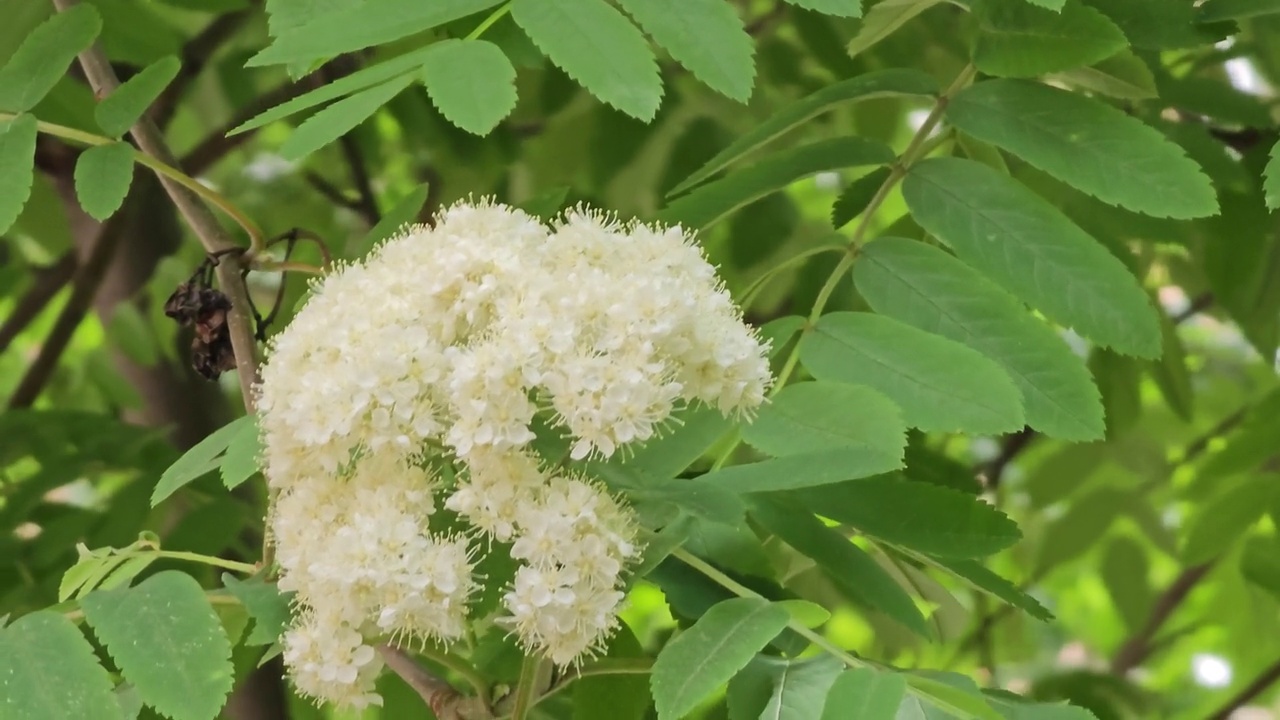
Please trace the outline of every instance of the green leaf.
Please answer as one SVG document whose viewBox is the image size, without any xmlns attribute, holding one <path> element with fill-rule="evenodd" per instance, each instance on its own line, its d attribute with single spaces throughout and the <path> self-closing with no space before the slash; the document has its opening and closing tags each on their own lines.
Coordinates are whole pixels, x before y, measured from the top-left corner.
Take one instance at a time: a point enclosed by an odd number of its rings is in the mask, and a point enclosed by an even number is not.
<svg viewBox="0 0 1280 720">
<path fill-rule="evenodd" d="M 134 171 L 134 148 L 126 142 L 115 142 L 110 144 L 91 147 L 82 153 L 77 161 L 74 174 L 76 193 L 82 207 L 90 215 L 99 220 L 105 220 L 119 209 L 129 191 Z"/>
<path fill-rule="evenodd" d="M 230 662 L 231 648 L 217 615 L 196 580 L 183 572 L 165 571 L 152 576 L 135 587 L 91 593 L 81 601 L 86 619 L 127 680 L 132 683 L 145 703 L 175 720 L 206 720 L 218 715 L 233 684 L 233 669 Z"/>
<path fill-rule="evenodd" d="M 1168 50 L 1186 48 L 1223 39 L 1220 35 L 1214 36 L 1195 25 L 1195 8 L 1191 2 L 1162 0 L 1089 0 L 1089 4 L 1106 14 L 1118 25 L 1135 48 L 1150 50 Z"/>
<path fill-rule="evenodd" d="M 424 58 L 421 72 L 423 81 L 433 102 L 447 120 L 468 132 L 482 136 L 487 134 L 514 109 L 517 100 L 515 86 L 516 72 L 504 53 L 494 44 L 479 40 L 446 40 L 432 46 L 434 50 Z"/>
<path fill-rule="evenodd" d="M 967 581 L 972 585 L 1012 605 L 1025 611 L 1033 617 L 1046 622 L 1054 619 L 1053 614 L 1034 598 L 1018 589 L 1009 581 L 975 561 L 940 558 L 935 561 L 946 569 Z"/>
<path fill-rule="evenodd" d="M 254 621 L 254 626 L 244 642 L 248 645 L 269 645 L 278 641 L 291 621 L 291 604 L 295 593 L 282 593 L 276 585 L 256 580 L 242 581 L 225 572 L 221 577 L 228 591 L 238 599 Z"/>
<path fill-rule="evenodd" d="M 1199 12 L 1198 20 L 1202 23 L 1210 23 L 1251 18 L 1275 14 L 1280 14 L 1280 0 L 1208 0 L 1196 8 Z"/>
<path fill-rule="evenodd" d="M 624 491 L 632 501 L 645 501 L 669 503 L 694 516 L 716 523 L 731 525 L 740 525 L 745 509 L 741 498 L 729 490 L 705 483 L 681 479 L 665 479 L 647 474 L 635 468 L 608 464 L 590 464 L 587 469 L 591 474 L 600 478 L 614 491 Z"/>
<path fill-rule="evenodd" d="M 360 4 L 364 0 L 266 0 L 265 7 L 268 17 L 268 32 L 271 37 L 277 37 L 290 30 L 303 26 L 321 16 Z M 177 0 L 181 2 L 190 2 L 190 0 Z"/>
<path fill-rule="evenodd" d="M 890 472 L 902 468 L 902 460 L 887 448 L 874 448 L 858 446 L 848 446 L 832 449 L 799 453 L 763 461 L 732 466 L 714 471 L 701 476 L 698 481 L 739 493 L 778 491 L 830 484 Z M 877 394 L 874 403 L 886 409 L 893 404 Z M 894 417 L 890 420 L 905 433 L 906 428 L 899 418 Z M 866 390 L 869 396 L 874 391 Z"/>
<path fill-rule="evenodd" d="M 76 547 L 80 555 L 79 561 L 64 573 L 59 585 L 58 602 L 65 602 L 88 584 L 88 590 L 92 590 L 96 585 L 94 578 L 99 578 L 115 566 L 118 561 L 113 555 L 104 555 L 102 550 L 89 552 L 82 546 Z"/>
<path fill-rule="evenodd" d="M 225 487 L 233 490 L 260 470 L 259 460 L 262 450 L 257 415 L 246 415 L 249 420 L 240 422 L 237 430 L 229 442 L 220 465 L 220 473 Z"/>
<path fill-rule="evenodd" d="M 752 42 L 734 8 L 721 0 L 619 0 L 619 4 L 655 42 L 665 48 L 673 58 L 711 88 L 738 102 L 746 103 L 751 94 L 755 73 Z"/>
<path fill-rule="evenodd" d="M 743 438 L 748 444 L 775 457 L 818 451 L 855 448 L 901 461 L 905 438 L 897 407 L 877 392 L 862 386 L 830 382 L 802 382 L 787 386 L 774 396 L 771 402 L 763 406 L 757 418 L 743 429 Z"/>
<path fill-rule="evenodd" d="M 1274 597 L 1280 600 L 1280 540 L 1274 537 L 1267 538 L 1253 537 L 1247 541 L 1241 560 L 1241 571 L 1246 580 L 1270 593 Z"/>
<path fill-rule="evenodd" d="M 758 717 L 762 720 L 814 720 L 822 712 L 826 695 L 845 666 L 842 661 L 829 654 L 815 657 L 795 660 L 785 660 L 777 657 L 759 656 L 753 662 L 763 664 L 767 669 L 771 687 L 771 691 L 762 713 Z"/>
<path fill-rule="evenodd" d="M 877 193 L 890 176 L 891 170 L 886 167 L 878 168 L 850 183 L 836 200 L 832 209 L 831 221 L 834 229 L 839 229 L 864 212 Z"/>
<path fill-rule="evenodd" d="M 787 344 L 803 329 L 807 322 L 805 318 L 795 315 L 790 315 L 775 318 L 759 328 L 760 337 L 770 343 L 769 352 L 769 358 L 776 357 Z"/>
<path fill-rule="evenodd" d="M 790 618 L 786 610 L 758 597 L 728 599 L 713 606 L 691 627 L 678 635 L 661 650 L 653 665 L 650 684 L 660 720 L 682 718 L 703 699 L 729 680 L 751 660 L 754 655 L 785 628 Z"/>
<path fill-rule="evenodd" d="M 569 186 L 563 186 L 553 187 L 530 197 L 515 206 L 533 216 L 545 221 L 551 220 L 559 214 L 569 191 Z"/>
<path fill-rule="evenodd" d="M 801 599 L 780 600 L 775 603 L 788 611 L 792 621 L 810 629 L 814 629 L 820 627 L 831 619 L 832 613 L 821 605 L 813 602 Z"/>
<path fill-rule="evenodd" d="M 1275 455 L 1275 450 L 1280 439 L 1280 426 L 1274 421 L 1280 411 L 1280 390 L 1272 390 L 1254 403 L 1240 423 L 1228 434 L 1220 445 L 1198 465 L 1197 478 L 1220 478 L 1235 474 L 1251 472 Z"/>
<path fill-rule="evenodd" d="M 1027 312 L 1017 301 L 972 269 L 940 249 L 919 242 L 897 238 L 880 238 L 866 246 L 853 271 L 856 289 L 874 310 L 920 328 L 968 345 L 1001 364 L 1021 391 L 1028 425 L 1048 435 L 1070 440 L 1101 439 L 1105 427 L 1099 395 L 1085 366 L 1053 330 Z"/>
<path fill-rule="evenodd" d="M 732 422 L 713 407 L 699 406 L 676 412 L 672 418 L 677 422 L 670 430 L 639 445 L 624 461 L 625 466 L 638 469 L 658 478 L 671 478 L 682 472 L 697 460 L 722 436 L 732 428 Z"/>
<path fill-rule="evenodd" d="M 253 416 L 246 415 L 218 429 L 187 451 L 162 474 L 151 497 L 152 508 L 177 490 L 221 465 L 216 459 L 224 453 L 230 444 L 242 430 L 244 425 L 255 422 Z"/>
<path fill-rule="evenodd" d="M 860 25 L 858 32 L 848 44 L 847 51 L 850 56 L 856 56 L 890 35 L 909 21 L 926 10 L 942 2 L 942 0 L 883 0 L 870 8 Z"/>
<path fill-rule="evenodd" d="M 1032 77 L 1093 64 L 1125 49 L 1127 42 L 1121 30 L 1102 13 L 1075 0 L 1066 0 L 1060 12 L 1033 6 L 1025 0 L 984 0 L 975 10 L 980 28 L 973 56 L 975 66 L 984 73 L 999 76 Z"/>
<path fill-rule="evenodd" d="M 571 4 L 533 0 L 514 0 L 511 5 L 511 16 L 549 59 L 596 97 L 627 114 L 644 121 L 652 120 L 660 104 L 663 90 L 656 61 L 642 33 L 620 12 L 603 0 L 580 0 Z"/>
<path fill-rule="evenodd" d="M 1218 206 L 1214 188 L 1196 163 L 1160 133 L 1122 111 L 1076 94 L 1028 81 L 1001 79 L 979 82 L 957 95 L 947 107 L 947 119 L 964 132 L 1018 155 L 1033 166 L 1104 202 L 1156 217 L 1193 218 L 1216 214 Z"/>
<path fill-rule="evenodd" d="M 1162 313 L 1160 317 L 1164 349 L 1160 360 L 1148 362 L 1148 370 L 1169 407 L 1184 420 L 1191 421 L 1193 413 L 1194 395 L 1186 350 L 1171 319 Z"/>
<path fill-rule="evenodd" d="M 817 562 L 832 582 L 853 599 L 890 617 L 923 637 L 930 637 L 928 624 L 910 596 L 869 554 L 807 512 L 774 495 L 752 497 L 751 514 L 763 527 L 796 550 Z"/>
<path fill-rule="evenodd" d="M 1044 200 L 1014 180 L 982 164 L 955 158 L 933 158 L 917 164 L 908 174 L 901 189 L 913 216 L 920 225 L 952 247 L 964 261 L 1056 322 L 1070 326 L 1081 335 L 1120 352 L 1146 358 L 1158 357 L 1161 350 L 1161 334 L 1156 313 L 1146 294 L 1126 267 L 1111 253 Z"/>
<path fill-rule="evenodd" d="M 1148 580 L 1149 566 L 1146 552 L 1140 543 L 1127 535 L 1119 535 L 1108 543 L 1101 565 L 1101 575 L 1115 608 L 1130 633 L 1140 633 L 1150 614 L 1154 594 Z"/>
<path fill-rule="evenodd" d="M 1120 514 L 1123 507 L 1124 496 L 1122 492 L 1113 488 L 1105 487 L 1075 501 L 1066 512 L 1046 525 L 1042 541 L 1036 555 L 1034 576 L 1042 577 L 1050 570 L 1080 557 L 1102 538 Z"/>
<path fill-rule="evenodd" d="M 37 611 L 24 616 L 0 631 L 0 717 L 17 719 L 58 718 L 74 718 L 78 720 L 121 720 L 123 715 L 114 697 L 112 680 L 106 670 L 99 664 L 93 648 L 73 623 L 60 613 L 49 611 Z"/>
<path fill-rule="evenodd" d="M 851 526 L 874 537 L 924 553 L 945 558 L 971 558 L 989 555 L 1014 544 L 1021 536 L 1016 524 L 999 510 L 969 494 L 930 484 L 907 481 L 893 475 L 885 475 L 846 482 L 794 490 L 791 494 L 814 513 Z"/>
<path fill-rule="evenodd" d="M 247 67 L 312 61 L 389 43 L 451 22 L 494 6 L 500 0 L 434 0 L 424 3 L 417 0 L 368 0 L 351 6 L 344 5 L 335 11 L 322 14 L 302 25 L 285 30 L 265 49 L 248 60 Z"/>
<path fill-rule="evenodd" d="M 932 77 L 917 70 L 892 69 L 869 72 L 828 86 L 782 109 L 763 123 L 740 136 L 695 172 L 667 193 L 668 197 L 679 194 L 696 185 L 755 150 L 811 119 L 845 102 L 906 95 L 928 96 L 937 93 L 937 85 Z"/>
<path fill-rule="evenodd" d="M 1004 720 L 1001 715 L 992 708 L 976 688 L 961 687 L 917 674 L 909 674 L 904 677 L 909 687 L 943 710 L 955 713 L 962 717 L 984 720 Z"/>
<path fill-rule="evenodd" d="M 280 147 L 281 156 L 289 160 L 298 160 L 344 135 L 368 118 L 389 102 L 413 82 L 413 78 L 405 76 L 368 89 L 360 91 L 321 110 L 301 124 Z"/>
<path fill-rule="evenodd" d="M 1091 92 L 1127 100 L 1142 100 L 1157 97 L 1158 93 L 1152 72 L 1143 60 L 1128 50 L 1127 50 L 1087 67 L 1074 68 L 1057 74 L 1054 78 Z"/>
<path fill-rule="evenodd" d="M 23 113 L 14 118 L 0 121 L 0 233 L 7 232 L 21 213 L 22 209 L 31 193 L 34 176 L 34 156 L 38 131 L 36 117 Z"/>
<path fill-rule="evenodd" d="M 414 72 L 420 68 L 424 59 L 433 51 L 433 45 L 367 67 L 276 106 L 241 124 L 229 132 L 228 136 L 236 135 L 282 119 L 301 111 Z"/>
<path fill-rule="evenodd" d="M 1197 564 L 1211 560 L 1226 550 L 1266 513 L 1270 503 L 1280 492 L 1280 474 L 1261 474 L 1249 478 L 1219 495 L 1203 505 L 1197 515 L 1189 523 L 1181 554 L 1186 564 Z"/>
<path fill-rule="evenodd" d="M 126 133 L 176 76 L 182 65 L 177 57 L 169 55 L 151 64 L 122 84 L 114 91 L 98 103 L 94 111 L 97 124 L 107 136 L 117 138 Z"/>
<path fill-rule="evenodd" d="M 154 331 L 148 319 L 134 303 L 122 302 L 112 308 L 106 331 L 109 343 L 134 362 L 147 367 L 157 364 L 161 358 Z"/>
<path fill-rule="evenodd" d="M 1025 0 L 1029 3 L 1052 10 L 1056 12 L 1062 10 L 1067 0 Z"/>
<path fill-rule="evenodd" d="M 1271 149 L 1268 161 L 1264 170 L 1264 177 L 1263 190 L 1267 207 L 1272 210 L 1280 209 L 1280 142 L 1277 142 Z"/>
<path fill-rule="evenodd" d="M 651 705 L 647 679 L 644 674 L 637 672 L 594 675 L 585 677 L 573 683 L 573 720 L 597 720 L 606 716 L 612 720 L 644 720 Z M 643 647 L 629 627 L 624 624 L 610 639 L 604 658 L 631 659 L 638 664 L 646 657 Z"/>
<path fill-rule="evenodd" d="M 380 218 L 378 222 L 350 251 L 350 255 L 357 258 L 365 256 L 380 242 L 398 233 L 408 225 L 415 223 L 420 214 L 429 192 L 429 184 L 423 183 L 402 198 Z"/>
<path fill-rule="evenodd" d="M 679 223 L 695 229 L 704 228 L 737 209 L 768 194 L 781 190 L 794 181 L 822 172 L 857 166 L 889 164 L 895 157 L 892 149 L 880 142 L 857 137 L 844 137 L 824 140 L 777 153 L 743 170 L 698 188 L 688 194 L 673 201 L 657 215 L 659 220 L 668 223 Z"/>
<path fill-rule="evenodd" d="M 89 47 L 101 29 L 101 19 L 97 11 L 90 5 L 75 5 L 62 12 L 57 12 L 30 32 L 0 71 L 0 111 L 23 113 L 35 107 L 49 92 L 65 74 L 79 52 Z"/>
<path fill-rule="evenodd" d="M 1025 423 L 1019 391 L 999 365 L 966 346 L 881 315 L 865 313 L 838 312 L 822 316 L 812 332 L 805 335 L 800 344 L 800 360 L 817 380 L 865 384 L 886 396 L 901 408 L 907 425 L 929 431 L 964 432 L 975 434 L 998 434 L 1019 430 Z"/>
<path fill-rule="evenodd" d="M 1015 701 L 1011 701 L 1015 696 L 1003 692 L 1000 697 L 995 697 L 993 693 L 987 693 L 986 698 L 1005 720 L 1098 720 L 1097 716 L 1088 710 L 1063 703 L 1035 703 L 1023 701 L 1020 697 Z"/>
<path fill-rule="evenodd" d="M 130 557 L 116 567 L 97 585 L 100 590 L 110 590 L 127 585 L 157 560 L 157 555 L 146 555 Z"/>
<path fill-rule="evenodd" d="M 906 694 L 906 680 L 900 673 L 884 672 L 868 667 L 845 670 L 835 681 L 827 694 L 821 720 L 848 720 L 855 717 L 861 720 L 896 720 L 898 708 Z"/>
<path fill-rule="evenodd" d="M 861 0 L 786 0 L 791 4 L 803 8 L 816 11 L 824 14 L 842 17 L 859 17 L 861 13 Z"/>
</svg>

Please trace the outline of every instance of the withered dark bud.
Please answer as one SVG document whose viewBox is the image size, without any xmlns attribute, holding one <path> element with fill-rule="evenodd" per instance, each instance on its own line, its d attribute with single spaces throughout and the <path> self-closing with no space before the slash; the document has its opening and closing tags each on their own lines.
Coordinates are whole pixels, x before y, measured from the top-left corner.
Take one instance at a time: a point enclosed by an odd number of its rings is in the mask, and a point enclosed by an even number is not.
<svg viewBox="0 0 1280 720">
<path fill-rule="evenodd" d="M 227 316 L 233 306 L 225 293 L 207 286 L 207 280 L 202 279 L 203 272 L 198 272 L 192 280 L 182 283 L 168 299 L 164 307 L 165 314 L 183 326 L 193 326 L 194 332 L 191 349 L 192 367 L 202 376 L 210 380 L 216 380 L 222 372 L 232 370 L 237 366 L 230 336 Z"/>
</svg>

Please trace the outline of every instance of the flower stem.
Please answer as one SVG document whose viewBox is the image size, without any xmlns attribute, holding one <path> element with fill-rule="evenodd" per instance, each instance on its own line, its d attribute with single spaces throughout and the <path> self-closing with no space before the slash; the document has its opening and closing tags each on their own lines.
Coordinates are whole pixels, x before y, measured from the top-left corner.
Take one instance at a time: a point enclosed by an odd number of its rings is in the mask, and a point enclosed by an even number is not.
<svg viewBox="0 0 1280 720">
<path fill-rule="evenodd" d="M 523 658 L 518 683 L 515 693 L 510 716 L 512 720 L 527 720 L 529 711 L 533 706 L 537 690 L 536 686 L 543 662 L 542 658 L 533 654 L 528 654 Z"/>
<path fill-rule="evenodd" d="M 465 37 L 466 40 L 475 40 L 511 10 L 511 2 L 505 2 L 493 12 Z"/>
<path fill-rule="evenodd" d="M 894 188 L 906 174 L 910 167 L 937 145 L 938 139 L 931 140 L 929 136 L 939 123 L 952 96 L 968 85 L 976 73 L 976 69 L 968 64 L 957 76 L 951 84 L 938 98 L 925 120 L 912 137 L 906 148 L 892 166 L 890 173 L 875 193 L 854 230 L 848 244 L 848 252 L 832 271 L 815 299 L 808 322 L 800 332 L 807 335 L 822 314 L 839 282 L 852 266 L 858 250 L 865 241 L 872 219 Z M 788 356 L 769 395 L 776 395 L 786 384 L 798 363 L 800 343 L 796 344 Z"/>
<path fill-rule="evenodd" d="M 479 697 L 488 705 L 489 701 L 488 684 L 478 671 L 463 659 L 453 654 L 438 648 L 429 646 L 418 649 L 418 653 L 429 660 L 453 672 L 467 681 Z"/>
<path fill-rule="evenodd" d="M 185 560 L 222 568 L 252 575 L 258 571 L 258 566 L 251 564 L 234 561 L 187 551 L 169 551 L 159 550 L 150 552 L 157 558 L 166 558 L 180 560 Z"/>
<path fill-rule="evenodd" d="M 170 179 L 188 189 L 221 211 L 237 223 L 249 236 L 251 243 L 251 253 L 255 254 L 261 251 L 263 246 L 263 235 L 258 226 L 225 197 L 174 167 L 170 166 L 139 150 L 133 149 L 134 161 Z M 37 128 L 39 132 L 88 146 L 98 146 L 111 144 L 117 142 L 111 138 L 90 133 L 73 128 L 43 121 L 37 121 Z M 14 113 L 0 112 L 0 120 L 7 120 L 16 117 Z"/>
<path fill-rule="evenodd" d="M 677 548 L 672 555 L 709 578 L 740 597 L 749 597 L 765 599 L 758 593 L 737 582 L 696 556 L 681 548 Z M 789 619 L 788 628 L 804 637 L 816 646 L 833 655 L 850 667 L 856 668 L 869 666 L 873 664 L 856 657 L 816 632 L 794 619 Z"/>
</svg>

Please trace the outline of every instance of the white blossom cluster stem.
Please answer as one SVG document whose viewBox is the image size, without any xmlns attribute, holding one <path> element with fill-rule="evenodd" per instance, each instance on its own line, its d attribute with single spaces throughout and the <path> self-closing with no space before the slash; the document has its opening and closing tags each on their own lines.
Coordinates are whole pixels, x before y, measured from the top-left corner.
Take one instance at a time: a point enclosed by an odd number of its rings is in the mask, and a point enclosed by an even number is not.
<svg viewBox="0 0 1280 720">
<path fill-rule="evenodd" d="M 258 391 L 266 475 L 277 496 L 269 518 L 284 588 L 295 590 L 300 620 L 286 637 L 285 659 L 300 690 L 318 699 L 355 706 L 377 702 L 371 683 L 381 666 L 371 646 L 378 637 L 451 640 L 465 633 L 469 600 L 475 591 L 474 560 L 483 547 L 506 548 L 520 564 L 504 598 L 509 623 L 527 647 L 565 665 L 598 649 L 617 623 L 624 568 L 639 555 L 632 513 L 591 480 L 574 473 L 548 470 L 530 448 L 536 421 L 569 438 L 571 459 L 608 458 L 625 446 L 654 437 L 677 407 L 705 403 L 725 413 L 750 412 L 762 402 L 770 381 L 765 346 L 746 324 L 698 247 L 683 229 L 630 224 L 578 207 L 550 226 L 504 204 L 464 202 L 444 210 L 432 226 L 410 226 L 358 263 L 342 265 L 315 283 L 305 306 L 273 341 Z M 445 534 L 430 527 L 438 495 L 473 527 L 468 535 Z M 452 462 L 463 481 L 446 485 L 428 468 Z"/>
</svg>

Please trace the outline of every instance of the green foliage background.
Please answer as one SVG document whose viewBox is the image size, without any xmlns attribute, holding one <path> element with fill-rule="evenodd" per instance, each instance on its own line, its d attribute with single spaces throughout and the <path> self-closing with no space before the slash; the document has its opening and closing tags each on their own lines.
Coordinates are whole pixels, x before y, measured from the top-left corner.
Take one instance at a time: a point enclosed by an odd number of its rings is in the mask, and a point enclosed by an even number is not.
<svg viewBox="0 0 1280 720">
<path fill-rule="evenodd" d="M 774 340 L 774 368 L 789 384 L 744 428 L 694 410 L 668 438 L 593 471 L 634 502 L 654 536 L 610 656 L 531 710 L 529 717 L 1221 719 L 1245 705 L 1277 711 L 1280 670 L 1280 389 L 1274 364 L 1280 336 L 1280 113 L 1280 2 L 1263 0 L 839 0 L 89 0 L 58 11 L 44 0 L 6 0 L 0 13 L 0 351 L 0 617 L 0 718 L 347 718 L 297 699 L 282 681 L 276 643 L 288 604 L 258 572 L 266 496 L 235 371 L 209 383 L 190 369 L 190 334 L 163 314 L 165 301 L 207 252 L 152 173 L 189 186 L 222 211 L 223 229 L 246 248 L 302 228 L 289 268 L 362 257 L 376 241 L 458 199 L 491 195 L 545 217 L 577 201 L 693 228 L 750 320 Z M 466 694 L 524 685 L 512 643 L 497 636 L 465 652 L 471 669 L 426 663 Z M 286 325 L 307 284 L 274 255 L 246 278 L 259 309 L 284 298 L 270 331 Z M 96 41 L 125 85 L 97 98 L 75 56 Z M 430 717 L 419 695 L 388 672 L 381 718 Z M 159 129 L 183 171 L 141 147 L 135 124 L 145 114 Z"/>
</svg>

